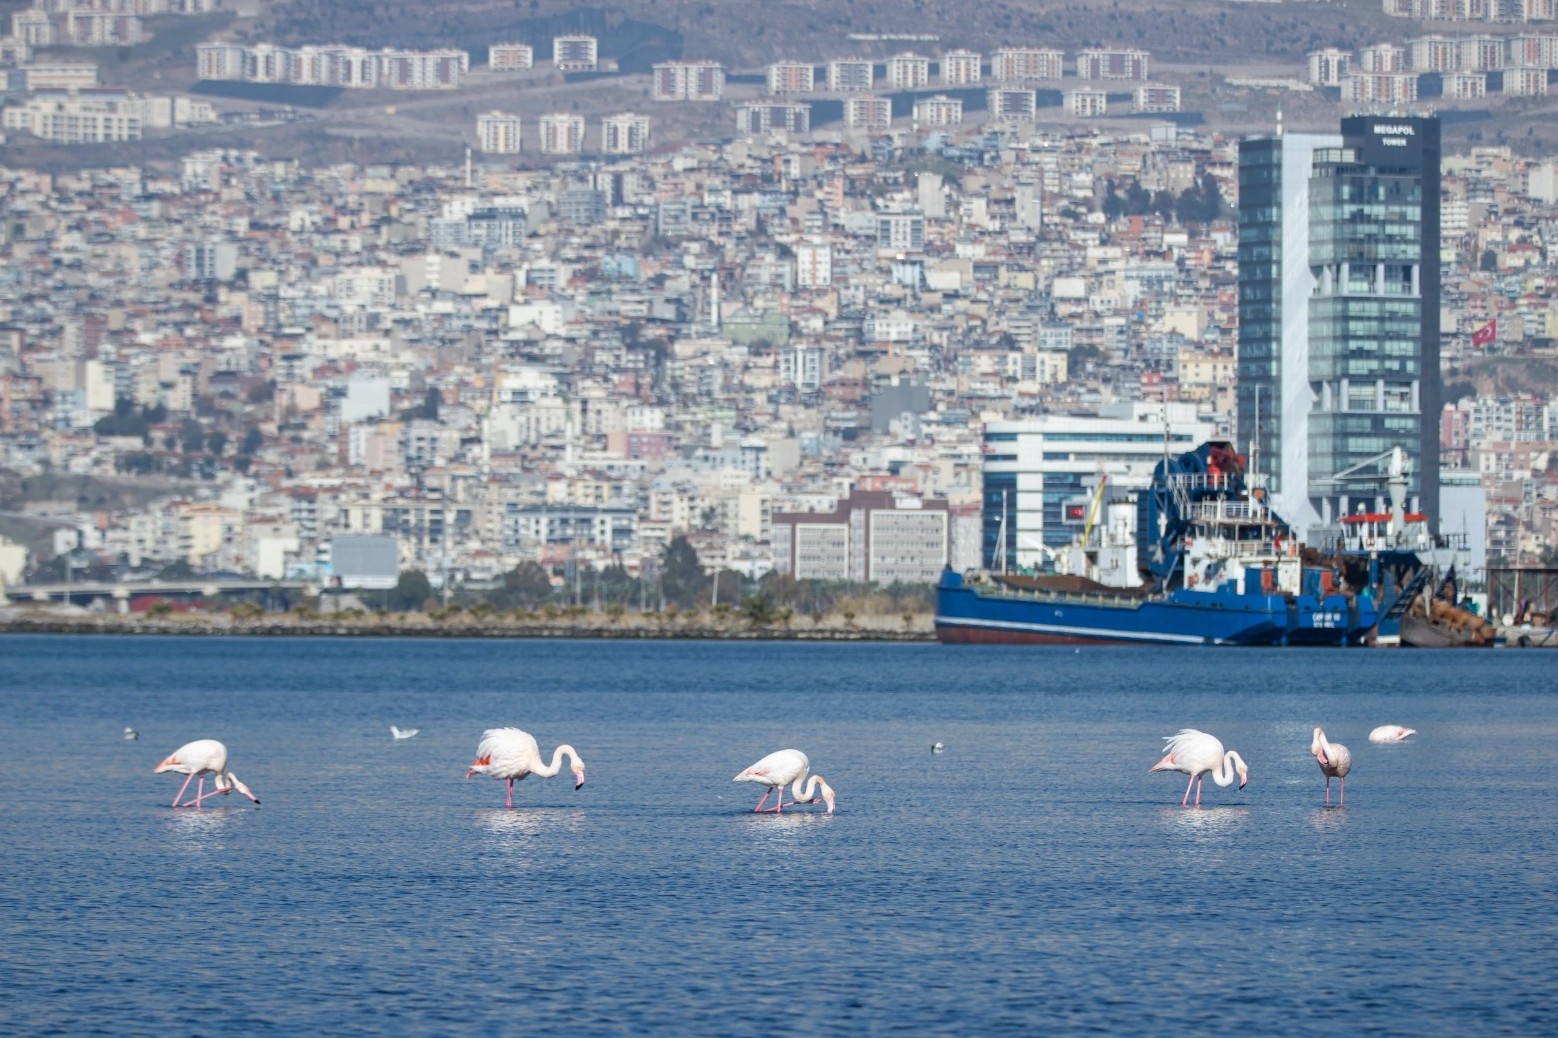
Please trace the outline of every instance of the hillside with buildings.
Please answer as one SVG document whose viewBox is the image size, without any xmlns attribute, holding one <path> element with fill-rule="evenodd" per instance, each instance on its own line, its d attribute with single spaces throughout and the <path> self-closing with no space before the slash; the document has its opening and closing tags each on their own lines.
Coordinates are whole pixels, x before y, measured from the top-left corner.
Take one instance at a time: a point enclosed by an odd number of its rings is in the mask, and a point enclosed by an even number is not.
<svg viewBox="0 0 1558 1038">
<path fill-rule="evenodd" d="M 517 594 L 520 585 L 569 602 L 659 606 L 674 545 L 696 557 L 673 601 L 733 604 L 783 580 L 860 587 L 926 587 L 945 566 L 1042 565 L 1081 531 L 1099 483 L 1139 487 L 1167 438 L 1252 441 L 1304 522 L 1323 530 L 1367 502 L 1369 487 L 1309 492 L 1291 479 L 1313 443 L 1321 482 L 1399 443 L 1411 448 L 1418 507 L 1482 529 L 1486 559 L 1535 562 L 1553 545 L 1554 341 L 1553 227 L 1558 226 L 1558 164 L 1537 143 L 1472 143 L 1459 116 L 1344 119 L 1339 113 L 1453 74 L 1532 87 L 1500 103 L 1538 105 L 1558 30 L 1536 5 L 1514 24 L 1471 4 L 1454 25 L 1375 9 L 1370 20 L 1404 42 L 1314 51 L 1290 75 L 1178 66 L 1145 45 L 1010 39 L 962 43 L 907 29 L 834 40 L 745 69 L 739 51 L 700 56 L 691 22 L 642 30 L 603 14 L 602 31 L 491 41 L 477 57 L 430 32 L 412 47 L 347 34 L 305 43 L 265 35 L 289 7 L 236 11 L 144 0 L 146 16 L 54 3 L 13 12 L 0 241 L 0 467 L 9 472 L 0 580 L 132 577 L 285 581 L 288 594 L 364 580 L 381 592 L 414 572 L 405 600 Z M 173 92 L 158 99 L 120 86 L 104 41 L 127 39 L 124 66 L 162 25 L 206 28 L 144 58 Z M 623 26 L 669 51 L 635 72 L 609 51 Z M 1282 4 L 1258 17 L 1334 19 L 1354 10 Z M 1313 242 L 1284 228 L 1282 213 L 1299 204 L 1318 221 Z M 335 9 L 316 4 L 299 26 L 334 34 Z M 1268 121 L 1263 135 L 1232 132 L 1215 114 Z M 104 492 L 110 480 L 148 481 L 142 498 Z M 837 18 L 836 9 L 795 5 L 785 17 Z M 558 26 L 541 6 L 512 12 Z M 178 94 L 178 83 L 237 93 Z M 378 557 L 371 579 L 348 562 Z"/>
</svg>

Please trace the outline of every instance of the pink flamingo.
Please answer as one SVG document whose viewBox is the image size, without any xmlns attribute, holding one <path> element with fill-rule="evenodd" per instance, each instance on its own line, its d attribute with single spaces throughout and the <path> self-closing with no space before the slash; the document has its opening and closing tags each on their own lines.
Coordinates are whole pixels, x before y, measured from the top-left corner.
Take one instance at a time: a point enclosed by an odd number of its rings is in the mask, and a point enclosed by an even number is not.
<svg viewBox="0 0 1558 1038">
<path fill-rule="evenodd" d="M 1191 786 L 1196 788 L 1195 806 L 1199 807 L 1202 779 L 1209 773 L 1217 785 L 1225 788 L 1232 783 L 1234 770 L 1238 772 L 1240 789 L 1244 788 L 1248 780 L 1248 769 L 1241 757 L 1233 750 L 1225 751 L 1222 743 L 1212 735 L 1193 729 L 1183 729 L 1173 736 L 1165 737 L 1167 754 L 1148 771 L 1178 771 L 1191 775 L 1181 805 L 1188 805 Z"/>
<path fill-rule="evenodd" d="M 820 775 L 812 775 L 808 782 L 809 760 L 803 752 L 793 749 L 784 749 L 770 754 L 736 775 L 733 782 L 755 782 L 769 787 L 754 809 L 754 813 L 763 811 L 768 796 L 777 789 L 779 798 L 775 806 L 766 810 L 773 812 L 782 812 L 784 787 L 793 783 L 792 790 L 796 803 L 816 803 L 815 794 L 820 790 L 829 814 L 834 813 L 836 793 Z"/>
<path fill-rule="evenodd" d="M 1409 735 L 1416 734 L 1416 730 L 1397 725 L 1382 725 L 1372 730 L 1369 735 L 1369 742 L 1377 744 L 1389 744 L 1403 742 Z"/>
<path fill-rule="evenodd" d="M 564 744 L 557 747 L 549 764 L 544 764 L 537 742 L 529 733 L 514 727 L 485 730 L 479 743 L 476 757 L 466 774 L 466 779 L 478 773 L 507 780 L 507 807 L 513 808 L 512 796 L 513 784 L 533 774 L 546 779 L 558 775 L 565 755 L 572 760 L 571 769 L 576 780 L 576 791 L 585 782 L 585 764 L 571 745 Z"/>
<path fill-rule="evenodd" d="M 1316 726 L 1313 733 L 1311 752 L 1316 758 L 1322 772 L 1326 777 L 1326 806 L 1329 806 L 1329 786 L 1331 778 L 1336 776 L 1340 781 L 1340 788 L 1338 806 L 1344 806 L 1345 788 L 1345 777 L 1350 771 L 1352 763 L 1350 751 L 1344 745 L 1329 742 L 1321 728 Z"/>
<path fill-rule="evenodd" d="M 164 759 L 154 770 L 154 775 L 166 772 L 182 773 L 187 776 L 171 806 L 176 807 L 200 807 L 203 800 L 218 795 L 229 795 L 234 789 L 257 804 L 261 803 L 248 787 L 227 769 L 227 748 L 219 740 L 203 739 L 186 744 Z M 183 804 L 179 802 L 191 781 L 198 776 L 197 797 Z M 204 777 L 208 773 L 215 775 L 214 790 L 210 795 L 203 791 Z"/>
</svg>

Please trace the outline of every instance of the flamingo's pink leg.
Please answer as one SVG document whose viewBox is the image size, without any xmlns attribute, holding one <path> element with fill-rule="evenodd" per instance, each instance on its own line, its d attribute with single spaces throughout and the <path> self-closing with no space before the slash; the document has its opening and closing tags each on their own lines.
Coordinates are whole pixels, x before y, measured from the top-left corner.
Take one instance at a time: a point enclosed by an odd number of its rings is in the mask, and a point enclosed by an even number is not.
<svg viewBox="0 0 1558 1038">
<path fill-rule="evenodd" d="M 199 808 L 204 797 L 203 788 L 204 780 L 203 775 L 200 775 L 197 782 L 197 796 L 189 801 L 179 806 Z"/>
<path fill-rule="evenodd" d="M 211 794 L 202 794 L 193 801 L 191 803 L 198 807 L 201 801 L 215 797 L 219 795 L 226 795 L 232 792 L 232 787 L 226 789 L 214 788 Z"/>
<path fill-rule="evenodd" d="M 1198 775 L 1196 782 L 1196 792 L 1195 805 L 1198 809 L 1200 805 L 1200 799 L 1202 788 L 1202 783 L 1200 778 Z"/>
<path fill-rule="evenodd" d="M 1344 805 L 1345 792 L 1345 777 L 1341 777 L 1339 780 L 1339 792 L 1338 805 L 1339 807 Z"/>
<path fill-rule="evenodd" d="M 761 812 L 766 801 L 773 790 L 770 788 L 765 790 L 764 794 L 754 809 L 754 813 Z"/>
<path fill-rule="evenodd" d="M 1326 788 L 1325 805 L 1329 807 L 1329 787 L 1330 777 L 1331 776 L 1327 775 L 1326 780 Z"/>
<path fill-rule="evenodd" d="M 1196 776 L 1192 775 L 1189 781 L 1183 798 L 1182 799 L 1182 807 L 1188 805 L 1190 795 L 1191 787 L 1195 785 L 1196 780 Z"/>
<path fill-rule="evenodd" d="M 179 791 L 173 799 L 171 806 L 176 808 L 180 806 L 179 802 L 187 789 L 187 787 L 194 778 L 194 774 L 192 771 L 186 778 Z"/>
<path fill-rule="evenodd" d="M 507 780 L 507 798 L 506 807 L 512 808 L 512 799 L 513 779 L 511 778 Z"/>
</svg>

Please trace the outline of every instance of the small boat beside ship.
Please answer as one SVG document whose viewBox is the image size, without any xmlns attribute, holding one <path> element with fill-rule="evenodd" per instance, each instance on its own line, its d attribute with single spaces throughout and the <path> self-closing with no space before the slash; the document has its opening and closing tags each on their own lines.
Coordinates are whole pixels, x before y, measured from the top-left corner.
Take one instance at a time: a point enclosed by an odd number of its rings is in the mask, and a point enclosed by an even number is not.
<svg viewBox="0 0 1558 1038">
<path fill-rule="evenodd" d="M 1228 442 L 1213 440 L 1186 454 L 1167 457 L 1156 467 L 1150 489 L 1138 496 L 1134 549 L 1143 582 L 1133 588 L 1099 580 L 1088 562 L 1121 546 L 1085 542 L 1061 558 L 1083 572 L 1040 574 L 946 571 L 937 587 L 935 625 L 939 641 L 951 643 L 1258 645 L 1358 645 L 1371 643 L 1382 621 L 1398 622 L 1430 574 L 1415 551 L 1376 544 L 1369 551 L 1351 550 L 1343 543 L 1326 553 L 1298 544 L 1289 526 L 1267 506 L 1264 492 L 1247 481 L 1242 460 Z M 1399 533 L 1406 519 L 1398 507 L 1389 529 Z"/>
</svg>

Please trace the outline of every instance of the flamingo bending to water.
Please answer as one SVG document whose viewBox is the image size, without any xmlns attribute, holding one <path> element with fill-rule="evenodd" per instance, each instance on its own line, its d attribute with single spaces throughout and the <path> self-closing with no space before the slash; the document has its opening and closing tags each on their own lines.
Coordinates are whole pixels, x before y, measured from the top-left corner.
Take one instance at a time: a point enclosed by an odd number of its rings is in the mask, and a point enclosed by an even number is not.
<svg viewBox="0 0 1558 1038">
<path fill-rule="evenodd" d="M 476 773 L 507 780 L 507 807 L 512 808 L 513 783 L 533 774 L 546 779 L 558 775 L 565 755 L 572 760 L 571 769 L 576 780 L 576 791 L 585 782 L 585 764 L 571 745 L 563 744 L 556 748 L 549 764 L 544 763 L 536 740 L 529 733 L 514 727 L 485 730 L 478 746 L 476 758 L 465 775 L 467 779 Z"/>
<path fill-rule="evenodd" d="M 1370 743 L 1387 744 L 1402 742 L 1410 735 L 1416 734 L 1416 730 L 1397 725 L 1382 725 L 1372 730 L 1368 736 Z"/>
<path fill-rule="evenodd" d="M 1332 777 L 1340 779 L 1340 788 L 1338 806 L 1344 805 L 1345 789 L 1345 777 L 1349 773 L 1352 762 L 1350 751 L 1342 744 L 1329 742 L 1322 728 L 1316 727 L 1313 733 L 1311 752 L 1316 758 L 1322 772 L 1326 777 L 1326 805 L 1329 806 L 1329 784 Z"/>
<path fill-rule="evenodd" d="M 227 748 L 219 740 L 203 739 L 186 744 L 164 759 L 154 770 L 154 774 L 169 772 L 185 774 L 186 779 L 172 803 L 173 807 L 200 807 L 203 800 L 213 796 L 230 794 L 234 789 L 257 804 L 259 800 L 246 785 L 227 769 Z M 180 802 L 191 780 L 199 778 L 196 797 L 182 804 Z M 204 777 L 208 772 L 215 776 L 213 793 L 205 794 L 203 789 Z"/>
<path fill-rule="evenodd" d="M 1199 807 L 1202 779 L 1209 773 L 1218 786 L 1227 787 L 1232 783 L 1235 768 L 1239 777 L 1239 789 L 1243 788 L 1248 780 L 1248 769 L 1241 757 L 1234 750 L 1225 751 L 1222 743 L 1215 736 L 1193 729 L 1182 729 L 1175 736 L 1165 737 L 1167 754 L 1148 771 L 1178 771 L 1191 775 L 1181 805 L 1188 805 L 1191 786 L 1195 786 L 1196 794 L 1195 806 Z"/>
<path fill-rule="evenodd" d="M 754 813 L 764 811 L 764 804 L 771 793 L 778 790 L 778 800 L 775 806 L 766 810 L 773 812 L 782 812 L 784 787 L 791 783 L 795 803 L 816 803 L 816 793 L 820 789 L 829 814 L 834 813 L 836 793 L 820 775 L 812 774 L 808 782 L 809 760 L 803 752 L 793 749 L 784 749 L 770 754 L 736 775 L 733 780 L 737 782 L 747 781 L 762 784 L 769 787 L 754 809 Z"/>
</svg>

